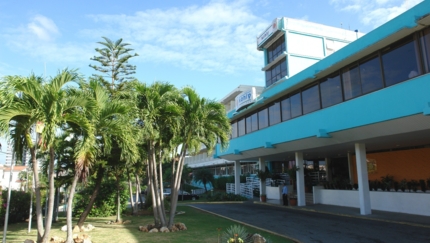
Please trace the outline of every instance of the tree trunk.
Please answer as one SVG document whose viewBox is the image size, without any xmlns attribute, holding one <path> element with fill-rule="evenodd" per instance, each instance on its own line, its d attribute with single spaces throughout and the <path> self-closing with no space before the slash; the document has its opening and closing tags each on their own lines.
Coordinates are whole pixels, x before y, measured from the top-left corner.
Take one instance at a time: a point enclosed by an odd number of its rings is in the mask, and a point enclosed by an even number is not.
<svg viewBox="0 0 430 243">
<path fill-rule="evenodd" d="M 41 191 L 40 187 L 39 170 L 38 172 L 39 167 L 38 162 L 36 156 L 36 150 L 37 149 L 34 148 L 30 149 L 30 150 L 32 161 L 33 168 L 34 184 L 34 188 L 36 199 L 36 209 L 37 233 L 37 242 L 41 242 L 42 240 L 43 235 L 44 231 L 43 220 L 42 210 L 41 199 Z"/>
<path fill-rule="evenodd" d="M 174 223 L 174 217 L 175 217 L 178 198 L 178 192 L 182 175 L 183 165 L 185 157 L 187 146 L 188 145 L 184 144 L 181 150 L 180 157 L 179 155 L 179 160 L 173 174 L 174 178 L 174 185 L 171 186 L 171 192 L 172 190 L 171 196 L 170 215 L 169 219 L 168 228 L 172 227 Z"/>
<path fill-rule="evenodd" d="M 70 189 L 69 196 L 67 203 L 67 213 L 66 217 L 67 225 L 67 235 L 66 242 L 64 243 L 74 243 L 73 237 L 72 220 L 73 200 L 77 183 L 79 176 L 80 172 L 75 172 L 75 175 Z"/>
<path fill-rule="evenodd" d="M 141 194 L 141 189 L 139 179 L 138 173 L 136 171 L 135 175 L 136 191 L 136 212 L 138 212 L 138 209 L 141 208 L 141 206 L 143 203 L 142 197 Z M 140 204 L 140 207 L 139 206 Z"/>
<path fill-rule="evenodd" d="M 132 215 L 136 214 L 135 213 L 135 206 L 133 197 L 133 193 L 132 184 L 129 171 L 128 168 L 127 169 L 126 174 L 127 172 L 128 182 L 129 190 L 130 200 L 132 211 Z"/>
<path fill-rule="evenodd" d="M 120 223 L 122 222 L 121 215 L 121 208 L 120 191 L 120 181 L 119 176 L 116 176 L 117 188 L 117 209 L 116 222 Z"/>
<path fill-rule="evenodd" d="M 89 202 L 87 206 L 80 216 L 80 217 L 77 224 L 80 227 L 82 227 L 94 204 L 99 192 L 101 187 L 102 181 L 104 174 L 104 167 L 101 165 L 99 165 L 95 184 L 95 188 L 92 194 Z"/>
<path fill-rule="evenodd" d="M 54 182 L 54 162 L 55 158 L 54 149 L 51 145 L 50 149 L 50 153 L 49 172 L 48 176 L 49 178 L 49 192 L 48 207 L 46 216 L 45 221 L 45 231 L 42 240 L 43 243 L 48 241 L 51 228 L 52 224 L 53 209 L 54 203 L 54 195 L 55 191 Z"/>
<path fill-rule="evenodd" d="M 57 186 L 55 189 L 54 207 L 53 222 L 57 222 L 58 220 L 58 215 L 59 199 L 59 189 Z"/>
</svg>

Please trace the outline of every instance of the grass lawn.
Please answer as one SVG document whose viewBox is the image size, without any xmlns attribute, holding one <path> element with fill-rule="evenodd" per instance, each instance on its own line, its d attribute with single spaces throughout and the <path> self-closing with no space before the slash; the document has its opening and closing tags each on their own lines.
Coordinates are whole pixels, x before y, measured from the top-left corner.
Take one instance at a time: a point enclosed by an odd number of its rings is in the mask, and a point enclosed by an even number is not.
<svg viewBox="0 0 430 243">
<path fill-rule="evenodd" d="M 210 214 L 188 206 L 178 206 L 177 211 L 183 211 L 186 213 L 175 216 L 175 222 L 183 222 L 189 230 L 170 233 L 145 233 L 138 230 L 139 226 L 153 223 L 153 218 L 152 214 L 135 216 L 124 216 L 122 220 L 131 220 L 131 224 L 119 225 L 109 225 L 105 222 L 116 219 L 115 217 L 95 218 L 88 218 L 85 224 L 90 223 L 96 227 L 93 231 L 85 233 L 91 236 L 92 241 L 95 243 L 119 242 L 123 243 L 156 242 L 173 242 L 178 243 L 189 242 L 218 243 L 218 232 L 217 228 L 222 228 L 221 233 L 227 228 L 238 223 Z M 27 234 L 28 223 L 23 223 L 13 224 L 9 225 L 7 233 L 7 242 L 22 242 L 26 239 L 36 240 L 36 225 L 33 221 L 31 234 Z M 283 243 L 294 242 L 282 237 L 268 233 L 255 228 L 245 226 L 249 233 L 258 233 L 265 237 L 270 243 Z M 65 238 L 67 234 L 59 229 L 66 224 L 65 218 L 60 218 L 60 222 L 52 224 L 51 236 L 57 236 Z M 78 219 L 74 219 L 75 224 Z"/>
</svg>

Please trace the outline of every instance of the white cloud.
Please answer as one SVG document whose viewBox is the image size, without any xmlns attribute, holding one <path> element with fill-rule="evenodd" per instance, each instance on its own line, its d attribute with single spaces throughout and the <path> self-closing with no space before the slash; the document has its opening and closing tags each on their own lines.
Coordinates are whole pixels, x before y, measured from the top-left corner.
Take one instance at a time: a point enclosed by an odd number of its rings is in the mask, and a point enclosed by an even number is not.
<svg viewBox="0 0 430 243">
<path fill-rule="evenodd" d="M 357 13 L 360 17 L 362 23 L 366 25 L 370 25 L 375 28 L 392 19 L 414 6 L 423 0 L 330 0 L 330 4 L 334 5 L 339 11 L 353 12 Z"/>
<path fill-rule="evenodd" d="M 212 71 L 233 73 L 239 70 L 253 70 L 261 66 L 261 52 L 256 51 L 256 37 L 269 23 L 253 14 L 249 9 L 246 1 L 227 2 L 221 1 L 211 1 L 205 6 L 193 6 L 182 8 L 173 8 L 165 10 L 156 9 L 137 12 L 133 15 L 97 15 L 89 16 L 103 27 L 96 30 L 92 29 L 83 30 L 83 35 L 90 35 L 96 38 L 103 36 L 112 36 L 123 38 L 125 42 L 130 43 L 139 55 L 139 59 L 146 62 L 157 62 L 181 67 L 185 69 L 204 71 Z"/>
<path fill-rule="evenodd" d="M 56 36 L 60 34 L 60 33 L 55 23 L 50 19 L 46 17 L 41 15 L 36 15 L 32 20 L 27 26 L 29 32 L 34 34 L 41 40 L 48 41 L 53 40 Z"/>
</svg>

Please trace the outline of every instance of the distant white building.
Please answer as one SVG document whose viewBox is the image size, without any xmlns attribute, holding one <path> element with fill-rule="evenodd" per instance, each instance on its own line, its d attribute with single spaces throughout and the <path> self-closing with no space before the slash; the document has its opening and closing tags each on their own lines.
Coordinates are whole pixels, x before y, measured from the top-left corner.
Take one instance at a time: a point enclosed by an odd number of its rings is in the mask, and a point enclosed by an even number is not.
<svg viewBox="0 0 430 243">
<path fill-rule="evenodd" d="M 19 178 L 19 173 L 23 171 L 25 172 L 27 167 L 25 166 L 15 166 L 13 167 L 11 184 L 10 185 L 12 190 L 20 190 L 21 188 L 21 181 Z M 10 169 L 12 168 L 10 166 L 0 165 L 0 177 L 1 185 L 2 189 L 5 189 L 9 187 L 9 182 L 11 173 Z"/>
</svg>

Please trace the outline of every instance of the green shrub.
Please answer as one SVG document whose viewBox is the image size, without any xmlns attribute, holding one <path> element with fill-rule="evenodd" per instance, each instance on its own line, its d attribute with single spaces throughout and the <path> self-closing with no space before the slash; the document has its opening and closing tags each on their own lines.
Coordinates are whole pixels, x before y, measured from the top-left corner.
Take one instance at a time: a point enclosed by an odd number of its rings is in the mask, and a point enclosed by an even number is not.
<svg viewBox="0 0 430 243">
<path fill-rule="evenodd" d="M 90 210 L 89 216 L 96 217 L 104 217 L 116 215 L 117 188 L 115 180 L 109 179 L 105 179 L 102 183 L 101 187 L 95 202 L 91 211 Z M 74 203 L 73 216 L 79 216 L 83 212 L 88 204 L 90 198 L 95 186 L 94 184 L 89 184 L 86 188 L 75 195 L 74 199 Z M 126 210 L 129 198 L 129 193 L 128 186 L 122 182 L 120 191 L 121 209 L 121 213 L 125 212 Z"/>
<path fill-rule="evenodd" d="M 21 191 L 16 191 L 12 190 L 11 193 L 9 212 L 9 216 L 8 223 L 13 223 L 22 222 L 26 220 L 29 216 L 30 205 L 31 197 L 30 193 L 28 193 Z M 4 221 L 6 212 L 7 202 L 8 191 L 3 189 L 2 194 L 2 200 L 0 210 L 0 225 L 4 225 Z M 34 202 L 33 204 L 33 210 L 34 208 Z"/>
</svg>

